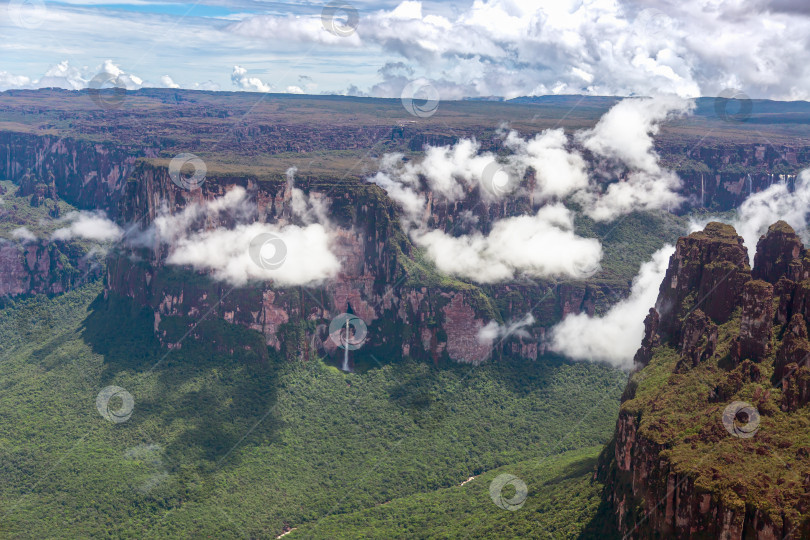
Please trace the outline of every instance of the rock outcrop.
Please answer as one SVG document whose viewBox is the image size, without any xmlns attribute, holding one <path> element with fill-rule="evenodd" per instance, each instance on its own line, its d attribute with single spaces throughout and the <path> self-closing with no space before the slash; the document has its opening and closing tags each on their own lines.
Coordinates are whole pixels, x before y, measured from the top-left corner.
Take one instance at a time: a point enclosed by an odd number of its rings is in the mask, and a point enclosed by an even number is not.
<svg viewBox="0 0 810 540">
<path fill-rule="evenodd" d="M 717 346 L 718 332 L 718 327 L 701 309 L 695 309 L 686 317 L 681 334 L 680 351 L 681 359 L 675 370 L 681 370 L 696 366 L 714 355 Z"/>
<path fill-rule="evenodd" d="M 719 324 L 727 321 L 733 312 L 741 304 L 737 293 L 751 277 L 747 251 L 741 238 L 731 226 L 714 222 L 708 224 L 704 231 L 695 233 L 679 240 L 662 284 L 656 308 L 660 315 L 660 330 L 663 335 L 676 342 L 680 341 L 684 316 L 699 307 L 709 318 Z"/>
<path fill-rule="evenodd" d="M 710 223 L 705 230 L 680 239 L 660 291 L 657 310 L 651 311 L 645 322 L 645 336 L 636 356 L 636 369 L 625 392 L 613 442 L 602 455 L 597 475 L 606 485 L 603 497 L 615 521 L 605 529 L 617 529 L 624 538 L 655 538 L 794 539 L 810 537 L 810 431 L 810 343 L 805 319 L 810 315 L 810 287 L 795 270 L 805 261 L 806 251 L 791 228 L 781 222 L 773 225 L 758 243 L 754 273 L 748 271 L 745 247 L 731 227 Z M 762 376 L 774 370 L 770 380 Z"/>
<path fill-rule="evenodd" d="M 757 362 L 761 360 L 770 352 L 771 332 L 774 318 L 773 307 L 773 285 L 761 280 L 752 280 L 745 284 L 742 295 L 742 307 L 740 327 L 740 333 L 731 346 L 731 360 L 736 364 L 745 359 L 750 359 Z"/>
<path fill-rule="evenodd" d="M 757 245 L 752 278 L 766 281 L 775 284 L 782 277 L 788 275 L 788 270 L 793 262 L 799 259 L 803 252 L 803 246 L 801 240 L 792 228 L 785 221 L 780 221 L 770 226 L 766 234 L 761 237 Z"/>
<path fill-rule="evenodd" d="M 59 294 L 100 278 L 103 272 L 102 266 L 97 260 L 75 245 L 58 242 L 37 241 L 24 243 L 0 240 L 0 296 L 13 297 L 34 294 Z"/>
<path fill-rule="evenodd" d="M 660 316 L 655 308 L 650 308 L 648 314 L 645 318 L 644 323 L 645 331 L 641 346 L 634 356 L 634 363 L 639 369 L 647 365 L 652 357 L 654 349 L 660 345 L 659 332 L 660 320 Z"/>
</svg>

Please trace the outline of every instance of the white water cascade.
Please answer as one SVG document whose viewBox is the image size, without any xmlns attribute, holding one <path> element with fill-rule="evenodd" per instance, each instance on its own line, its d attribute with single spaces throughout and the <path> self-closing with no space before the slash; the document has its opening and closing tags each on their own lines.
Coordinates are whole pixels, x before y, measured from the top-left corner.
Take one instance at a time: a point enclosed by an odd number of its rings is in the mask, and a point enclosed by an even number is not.
<svg viewBox="0 0 810 540">
<path fill-rule="evenodd" d="M 343 365 L 341 366 L 341 370 L 346 372 L 350 371 L 349 366 L 349 346 L 350 338 L 349 319 L 347 316 L 346 320 L 345 331 L 345 336 L 343 340 L 344 346 L 344 352 Z"/>
</svg>

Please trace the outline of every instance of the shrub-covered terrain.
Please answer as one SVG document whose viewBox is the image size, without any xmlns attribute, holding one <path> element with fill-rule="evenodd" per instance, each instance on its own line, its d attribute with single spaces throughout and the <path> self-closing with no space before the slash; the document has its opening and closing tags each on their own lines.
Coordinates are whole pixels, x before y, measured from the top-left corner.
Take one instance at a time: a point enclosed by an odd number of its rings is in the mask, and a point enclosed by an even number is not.
<svg viewBox="0 0 810 540">
<path fill-rule="evenodd" d="M 543 459 L 535 459 L 511 464 L 483 474 L 461 485 L 397 499 L 372 508 L 337 516 L 330 516 L 315 523 L 303 526 L 289 533 L 290 540 L 308 538 L 402 538 L 595 538 L 589 524 L 600 511 L 601 484 L 592 480 L 594 466 L 600 449 L 594 446 Z M 522 506 L 514 510 L 498 507 L 493 503 L 490 486 L 502 474 L 514 475 L 526 484 L 527 494 Z M 506 486 L 499 495 L 508 500 L 519 500 L 515 486 Z"/>
</svg>

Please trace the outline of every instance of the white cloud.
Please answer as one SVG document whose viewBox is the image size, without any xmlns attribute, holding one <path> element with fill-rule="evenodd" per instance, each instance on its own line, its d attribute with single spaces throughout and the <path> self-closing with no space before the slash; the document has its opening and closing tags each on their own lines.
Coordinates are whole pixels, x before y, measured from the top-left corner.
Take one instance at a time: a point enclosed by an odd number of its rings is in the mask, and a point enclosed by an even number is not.
<svg viewBox="0 0 810 540">
<path fill-rule="evenodd" d="M 790 190 L 786 182 L 779 182 L 760 192 L 750 195 L 737 210 L 736 218 L 730 220 L 723 217 L 711 217 L 690 221 L 690 232 L 702 230 L 709 221 L 719 221 L 731 224 L 743 239 L 749 255 L 749 261 L 753 262 L 759 237 L 766 233 L 769 226 L 781 219 L 793 227 L 806 243 L 810 243 L 810 236 L 807 229 L 810 210 L 810 168 L 801 172 L 796 179 L 794 191 Z"/>
<path fill-rule="evenodd" d="M 143 80 L 157 82 L 170 65 L 174 80 L 214 82 L 224 88 L 230 85 L 228 66 L 270 63 L 294 79 L 274 82 L 279 89 L 294 84 L 311 93 L 304 85 L 293 83 L 300 60 L 306 56 L 308 68 L 319 88 L 336 94 L 354 84 L 354 90 L 381 97 L 398 97 L 405 81 L 376 75 L 377 68 L 385 63 L 409 65 L 413 76 L 431 79 L 444 100 L 466 96 L 566 94 L 617 95 L 651 95 L 667 91 L 681 96 L 716 95 L 726 87 L 738 87 L 753 96 L 781 99 L 809 99 L 810 67 L 806 61 L 810 23 L 809 13 L 789 0 L 682 0 L 561 0 L 557 2 L 516 2 L 512 0 L 478 0 L 457 5 L 434 1 L 375 4 L 355 3 L 361 15 L 357 31 L 344 38 L 324 30 L 320 7 L 313 4 L 235 5 L 218 3 L 219 16 L 172 15 L 151 10 L 155 4 L 143 3 L 143 11 L 120 10 L 72 0 L 68 3 L 50 3 L 37 28 L 18 28 L 8 17 L 0 21 L 6 71 L 34 81 L 44 65 L 69 56 L 78 67 L 108 57 L 142 72 Z M 10 88 L 28 84 L 18 78 Z M 151 62 L 141 62 L 146 50 Z"/>
<path fill-rule="evenodd" d="M 524 140 L 514 131 L 509 132 L 504 144 L 516 153 L 511 159 L 522 177 L 527 167 L 532 167 L 536 172 L 536 182 L 535 195 L 542 198 L 549 197 L 564 197 L 589 185 L 585 159 L 576 151 L 568 149 L 569 142 L 563 129 L 551 129 L 538 134 L 532 139 Z"/>
<path fill-rule="evenodd" d="M 152 83 L 144 80 L 136 75 L 126 72 L 109 59 L 92 68 L 85 66 L 79 68 L 72 65 L 69 61 L 65 60 L 49 67 L 43 75 L 37 79 L 12 74 L 4 71 L 0 71 L 0 90 L 15 89 L 60 88 L 68 90 L 81 90 L 89 87 L 96 76 L 107 74 L 99 79 L 99 83 L 105 88 L 114 84 L 130 90 L 135 90 L 145 87 L 155 87 L 180 88 L 168 75 L 161 76 L 158 83 Z"/>
<path fill-rule="evenodd" d="M 196 233 L 177 239 L 167 260 L 168 264 L 190 265 L 199 270 L 211 271 L 214 278 L 226 281 L 236 286 L 243 285 L 252 280 L 272 281 L 279 286 L 314 285 L 336 276 L 340 269 L 340 262 L 330 249 L 330 236 L 324 225 L 314 224 L 303 227 L 293 225 L 279 226 L 261 223 L 254 223 L 247 225 L 240 225 L 232 229 L 218 229 Z M 286 245 L 286 257 L 277 268 L 263 268 L 252 259 L 249 251 L 252 240 L 266 234 L 273 234 Z"/>
<path fill-rule="evenodd" d="M 369 181 L 379 186 L 385 190 L 390 198 L 399 204 L 404 213 L 405 222 L 416 223 L 420 221 L 424 214 L 426 206 L 426 200 L 424 196 L 417 192 L 414 188 L 404 184 L 397 178 L 388 172 L 384 171 L 379 171 Z"/>
<path fill-rule="evenodd" d="M 511 279 L 522 274 L 535 277 L 567 276 L 579 279 L 588 277 L 598 271 L 603 249 L 598 240 L 578 237 L 574 232 L 573 213 L 558 203 L 540 208 L 535 215 L 526 215 L 503 219 L 494 223 L 488 236 L 478 233 L 453 237 L 440 230 L 422 231 L 413 231 L 411 235 L 415 243 L 425 249 L 428 256 L 442 272 L 463 277 L 481 283 L 492 283 Z"/>
<path fill-rule="evenodd" d="M 262 80 L 256 77 L 251 77 L 247 75 L 247 69 L 243 67 L 236 65 L 233 69 L 231 77 L 232 83 L 238 88 L 242 90 L 256 92 L 269 92 L 272 90 L 272 86 L 263 82 Z"/>
<path fill-rule="evenodd" d="M 22 243 L 37 242 L 37 236 L 31 231 L 25 227 L 20 227 L 13 230 L 11 234 L 13 238 L 21 240 Z"/>
<path fill-rule="evenodd" d="M 24 88 L 30 88 L 32 85 L 30 77 L 19 75 L 15 75 L 6 71 L 0 71 L 0 90 Z"/>
<path fill-rule="evenodd" d="M 693 101 L 680 99 L 670 95 L 662 95 L 655 98 L 630 98 L 620 101 L 602 116 L 594 128 L 577 134 L 584 147 L 598 155 L 617 160 L 631 169 L 653 174 L 660 173 L 658 157 L 654 149 L 653 136 L 659 132 L 660 124 L 666 120 L 682 116 L 692 111 L 695 105 Z"/>
<path fill-rule="evenodd" d="M 514 131 L 502 132 L 505 146 L 513 152 L 502 158 L 480 150 L 480 145 L 473 139 L 461 139 L 453 146 L 428 147 L 422 160 L 403 162 L 402 154 L 387 154 L 381 159 L 378 173 L 367 180 L 382 187 L 402 209 L 404 225 L 415 244 L 423 248 L 440 271 L 484 283 L 503 281 L 522 275 L 538 277 L 562 276 L 584 278 L 598 271 L 602 253 L 600 241 L 575 235 L 572 214 L 560 201 L 571 194 L 582 205 L 585 213 L 597 220 L 609 220 L 633 211 L 675 206 L 681 201 L 677 191 L 680 181 L 676 174 L 661 168 L 653 146 L 653 137 L 662 121 L 691 110 L 691 104 L 678 98 L 664 97 L 652 99 L 633 99 L 622 101 L 605 114 L 594 129 L 579 132 L 576 137 L 598 160 L 590 164 L 573 148 L 562 129 L 547 130 L 526 141 Z M 456 202 L 476 190 L 488 204 L 506 196 L 525 197 L 523 179 L 529 167 L 536 171 L 536 180 L 532 203 L 540 206 L 536 213 L 502 219 L 493 223 L 488 235 L 476 231 L 455 236 L 440 230 L 426 230 L 428 191 L 434 201 Z M 601 183 L 589 178 L 588 169 L 599 168 Z M 470 220 L 466 219 L 458 224 L 469 230 Z M 502 174 L 500 185 L 495 174 Z"/>
<path fill-rule="evenodd" d="M 356 33 L 346 36 L 339 36 L 327 31 L 323 24 L 320 13 L 310 16 L 300 16 L 256 15 L 248 17 L 229 26 L 227 30 L 236 35 L 243 37 L 257 38 L 261 40 L 312 43 L 322 44 L 332 46 L 340 45 L 355 48 L 360 46 L 361 42 Z"/>
<path fill-rule="evenodd" d="M 657 134 L 662 122 L 690 113 L 694 108 L 694 102 L 671 96 L 659 96 L 655 98 L 633 98 L 622 100 L 603 115 L 594 128 L 577 134 L 577 139 L 591 152 L 608 160 L 607 166 L 611 175 L 621 177 L 619 182 L 611 183 L 601 194 L 597 188 L 583 194 L 578 198 L 586 204 L 585 213 L 597 220 L 611 220 L 636 209 L 649 209 L 677 207 L 682 201 L 682 197 L 676 193 L 682 183 L 675 173 L 662 169 L 659 163 L 659 157 L 655 151 L 653 136 Z"/>
<path fill-rule="evenodd" d="M 786 183 L 774 184 L 764 191 L 753 194 L 746 199 L 738 210 L 737 216 L 733 223 L 736 230 L 743 238 L 748 249 L 750 258 L 753 258 L 759 237 L 766 232 L 769 226 L 779 220 L 784 220 L 796 230 L 804 234 L 807 240 L 806 229 L 808 224 L 807 217 L 810 210 L 810 169 L 801 172 L 797 179 L 794 191 L 790 192 Z"/>
<path fill-rule="evenodd" d="M 650 308 L 654 306 L 671 256 L 675 251 L 673 246 L 668 245 L 655 252 L 650 261 L 643 264 L 634 280 L 629 297 L 613 306 L 604 316 L 591 317 L 583 313 L 570 315 L 551 329 L 549 349 L 576 360 L 607 362 L 614 366 L 628 370 L 633 367 L 633 358 L 641 343 L 644 331 L 643 322 Z"/>
<path fill-rule="evenodd" d="M 664 171 L 660 174 L 654 175 L 643 172 L 632 172 L 620 181 L 608 185 L 603 194 L 585 193 L 579 199 L 585 203 L 585 213 L 597 221 L 609 221 L 635 210 L 648 210 L 664 208 L 671 209 L 680 205 L 683 199 L 676 191 L 682 185 L 679 177 L 671 171 Z"/>
<path fill-rule="evenodd" d="M 429 188 L 441 195 L 448 200 L 453 201 L 463 198 L 465 194 L 465 185 L 470 188 L 479 182 L 485 167 L 496 158 L 491 154 L 478 155 L 480 145 L 473 139 L 462 139 L 452 146 L 428 147 L 422 160 L 418 163 L 407 163 L 404 167 L 404 175 L 410 184 L 416 184 L 418 174 L 426 179 Z"/>
<path fill-rule="evenodd" d="M 103 212 L 99 211 L 92 212 L 88 211 L 75 211 L 66 215 L 63 220 L 70 224 L 66 227 L 60 228 L 53 232 L 51 236 L 52 240 L 58 240 L 65 241 L 74 238 L 78 238 L 102 242 L 118 241 L 123 235 L 123 230 L 117 225 L 113 221 L 109 220 Z"/>
<path fill-rule="evenodd" d="M 210 80 L 200 83 L 195 83 L 189 87 L 194 90 L 211 91 L 220 91 L 222 86 Z"/>
<path fill-rule="evenodd" d="M 295 167 L 287 171 L 292 212 L 305 223 L 301 226 L 289 223 L 289 216 L 274 224 L 255 222 L 255 203 L 250 200 L 244 187 L 234 187 L 221 197 L 202 203 L 191 204 L 175 215 L 165 210 L 158 215 L 150 229 L 128 239 L 131 244 L 155 247 L 156 242 L 167 246 L 169 252 L 166 260 L 167 264 L 186 265 L 211 273 L 212 277 L 239 286 L 255 280 L 272 281 L 280 286 L 314 285 L 336 276 L 340 269 L 340 262 L 331 249 L 333 237 L 328 220 L 328 210 L 324 201 L 314 195 L 308 196 L 293 186 Z M 272 260 L 273 264 L 263 264 L 255 252 L 251 254 L 252 243 L 258 241 L 261 248 L 269 234 L 283 243 L 283 260 Z M 222 222 L 234 222 L 233 227 L 222 226 Z M 274 240 L 267 245 L 278 247 Z"/>
<path fill-rule="evenodd" d="M 160 81 L 161 85 L 166 88 L 180 88 L 180 85 L 174 82 L 172 78 L 168 75 L 165 75 L 161 76 Z"/>
<path fill-rule="evenodd" d="M 807 10 L 774 9 L 774 3 L 763 0 L 749 2 L 743 7 L 738 0 L 685 0 L 679 3 L 643 0 L 561 0 L 557 2 L 515 2 L 511 0 L 476 0 L 466 7 L 452 11 L 438 3 L 406 1 L 394 8 L 364 12 L 356 32 L 347 38 L 337 38 L 320 27 L 319 17 L 258 15 L 246 18 L 228 28 L 235 35 L 270 41 L 286 40 L 301 43 L 328 44 L 337 49 L 383 51 L 389 60 L 403 59 L 439 76 L 431 78 L 445 99 L 466 95 L 501 95 L 508 97 L 554 93 L 608 95 L 649 95 L 667 91 L 683 97 L 715 95 L 730 85 L 741 86 L 752 94 L 780 98 L 809 96 L 810 71 L 804 61 L 807 44 L 805 38 L 785 41 L 784 35 L 807 36 L 810 26 Z M 373 95 L 397 98 L 401 85 L 384 82 L 370 90 Z"/>
</svg>

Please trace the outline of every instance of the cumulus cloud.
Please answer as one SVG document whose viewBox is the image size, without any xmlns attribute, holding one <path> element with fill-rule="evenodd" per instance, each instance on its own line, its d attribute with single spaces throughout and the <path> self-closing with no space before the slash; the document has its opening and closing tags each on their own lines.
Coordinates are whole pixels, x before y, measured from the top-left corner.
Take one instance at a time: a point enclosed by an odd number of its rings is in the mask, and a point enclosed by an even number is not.
<svg viewBox="0 0 810 540">
<path fill-rule="evenodd" d="M 643 321 L 649 310 L 656 302 L 660 285 L 665 275 L 669 259 L 675 250 L 673 246 L 667 245 L 654 253 L 651 260 L 643 264 L 633 282 L 630 296 L 612 307 L 604 316 L 592 317 L 582 313 L 570 315 L 551 329 L 549 349 L 576 360 L 606 362 L 614 366 L 628 370 L 633 367 L 633 358 L 642 341 L 644 330 Z"/>
<path fill-rule="evenodd" d="M 144 81 L 139 77 L 133 74 L 126 72 L 110 60 L 105 60 L 99 73 L 103 73 L 111 75 L 116 78 L 116 84 L 124 86 L 127 90 L 135 90 L 144 86 Z"/>
<path fill-rule="evenodd" d="M 584 147 L 598 155 L 615 159 L 625 164 L 628 168 L 652 174 L 660 173 L 659 158 L 654 149 L 654 136 L 659 132 L 660 124 L 664 121 L 682 116 L 692 111 L 695 107 L 693 100 L 685 100 L 669 95 L 661 95 L 654 99 L 644 98 L 631 98 L 620 101 L 602 116 L 594 128 L 577 134 Z"/>
<path fill-rule="evenodd" d="M 525 140 L 514 131 L 509 132 L 505 140 L 505 145 L 516 153 L 510 159 L 518 173 L 521 178 L 529 166 L 536 171 L 536 181 L 535 195 L 539 197 L 564 197 L 588 186 L 588 175 L 585 161 L 579 152 L 570 149 L 568 139 L 562 129 L 551 129 L 538 134 L 533 139 Z"/>
<path fill-rule="evenodd" d="M 50 67 L 42 77 L 33 84 L 37 88 L 52 87 L 62 88 L 72 90 L 78 90 L 86 87 L 91 77 L 87 74 L 83 74 L 78 68 L 71 66 L 67 60 L 65 60 L 55 65 Z M 102 65 L 102 71 L 106 64 Z"/>
<path fill-rule="evenodd" d="M 784 36 L 806 36 L 810 30 L 810 14 L 804 4 L 790 0 L 756 0 L 743 4 L 736 0 L 685 0 L 681 2 L 566 0 L 555 2 L 515 2 L 511 0 L 479 0 L 457 10 L 447 10 L 441 4 L 406 0 L 394 8 L 364 12 L 354 35 L 340 39 L 321 28 L 319 17 L 258 15 L 246 18 L 228 28 L 236 36 L 265 40 L 283 39 L 295 42 L 325 44 L 348 51 L 367 50 L 385 54 L 390 64 L 409 62 L 424 72 L 438 74 L 432 79 L 446 100 L 464 96 L 506 96 L 554 94 L 646 95 L 669 91 L 684 97 L 715 95 L 728 86 L 741 87 L 752 95 L 775 98 L 806 99 L 810 96 L 810 69 L 805 62 L 807 39 L 784 40 Z M 396 76 L 387 77 L 369 92 L 380 97 L 398 97 L 402 87 Z"/>
<path fill-rule="evenodd" d="M 231 77 L 232 83 L 238 88 L 245 91 L 262 92 L 270 92 L 272 89 L 272 85 L 267 84 L 257 77 L 252 77 L 248 76 L 246 68 L 236 65 L 234 65 Z"/>
<path fill-rule="evenodd" d="M 191 89 L 205 91 L 220 91 L 222 86 L 210 80 L 200 83 L 193 83 L 190 87 Z"/>
<path fill-rule="evenodd" d="M 32 87 L 32 82 L 29 77 L 20 75 L 15 75 L 6 71 L 0 71 L 0 90 L 24 88 L 28 88 Z"/>
<path fill-rule="evenodd" d="M 567 276 L 579 279 L 589 277 L 599 270 L 602 250 L 599 240 L 579 237 L 574 232 L 573 213 L 561 204 L 557 203 L 541 207 L 535 215 L 526 215 L 503 219 L 494 223 L 488 235 L 478 233 L 453 237 L 440 230 L 416 231 L 411 234 L 416 244 L 425 249 L 428 256 L 442 272 L 467 278 L 482 283 L 492 283 L 507 280 L 523 274 L 534 277 Z"/>
<path fill-rule="evenodd" d="M 128 234 L 126 239 L 128 244 L 138 246 L 154 248 L 159 244 L 173 245 L 187 235 L 196 227 L 201 227 L 209 223 L 217 223 L 223 213 L 236 220 L 245 220 L 252 215 L 253 209 L 249 204 L 244 188 L 238 187 L 231 190 L 221 197 L 200 204 L 196 203 L 188 205 L 180 212 L 171 215 L 164 207 L 156 217 L 151 226 L 145 231 Z"/>
<path fill-rule="evenodd" d="M 431 146 L 426 148 L 422 161 L 402 163 L 400 154 L 395 154 L 382 161 L 383 170 L 397 173 L 399 183 L 409 186 L 418 186 L 423 178 L 430 190 L 450 201 L 458 200 L 464 197 L 469 188 L 476 186 L 481 179 L 485 167 L 495 160 L 495 156 L 489 153 L 479 154 L 480 144 L 473 139 L 462 138 L 456 144 L 448 146 Z"/>
<path fill-rule="evenodd" d="M 288 184 L 285 196 L 290 202 L 291 215 L 285 217 L 278 223 L 272 224 L 256 222 L 255 206 L 243 187 L 234 187 L 221 197 L 202 203 L 191 204 L 178 213 L 172 215 L 166 211 L 157 216 L 149 230 L 128 238 L 129 244 L 153 247 L 160 244 L 168 248 L 167 264 L 187 265 L 199 270 L 210 272 L 213 278 L 228 282 L 235 286 L 244 285 L 250 281 L 271 281 L 280 286 L 314 285 L 336 276 L 342 265 L 332 250 L 333 234 L 329 228 L 327 205 L 317 196 L 308 196 L 293 186 L 295 167 L 287 171 Z M 294 217 L 302 224 L 295 224 L 290 221 Z M 228 227 L 222 223 L 235 223 Z M 264 253 L 269 248 L 273 253 Z"/>
<path fill-rule="evenodd" d="M 44 74 L 38 79 L 32 79 L 26 76 L 14 75 L 4 71 L 0 71 L 0 90 L 15 89 L 60 88 L 68 90 L 80 90 L 90 87 L 94 78 L 102 74 L 108 74 L 99 81 L 108 87 L 113 83 L 128 90 L 135 90 L 145 87 L 180 88 L 168 75 L 162 75 L 157 83 L 146 81 L 134 74 L 126 72 L 118 65 L 109 59 L 92 68 L 87 66 L 77 67 L 71 65 L 69 61 L 64 60 L 48 68 Z"/>
<path fill-rule="evenodd" d="M 718 94 L 727 87 L 739 87 L 751 96 L 779 99 L 809 99 L 810 67 L 806 61 L 810 28 L 810 12 L 802 0 L 573 0 L 522 2 L 511 0 L 480 0 L 460 4 L 432 1 L 356 5 L 361 17 L 355 33 L 341 37 L 326 31 L 321 20 L 321 6 L 310 3 L 286 3 L 259 14 L 241 12 L 239 6 L 215 17 L 185 17 L 163 13 L 122 11 L 84 5 L 81 9 L 64 3 L 50 3 L 40 28 L 15 28 L 9 20 L 3 27 L 7 51 L 28 50 L 29 61 L 10 59 L 3 69 L 34 80 L 41 74 L 19 71 L 24 66 L 42 65 L 58 46 L 53 36 L 65 43 L 82 43 L 82 48 L 69 51 L 76 58 L 114 57 L 135 67 L 144 50 L 151 50 L 156 60 L 141 68 L 145 80 L 158 81 L 169 64 L 187 81 L 211 79 L 224 88 L 230 85 L 229 70 L 220 73 L 217 66 L 256 65 L 272 57 L 274 64 L 297 63 L 306 55 L 319 88 L 337 93 L 353 83 L 350 93 L 398 98 L 407 78 L 421 77 L 431 80 L 444 100 L 472 96 L 515 96 L 552 94 L 645 95 L 669 91 L 685 97 Z M 375 70 L 384 63 L 408 66 L 398 72 L 375 75 Z"/>
<path fill-rule="evenodd" d="M 608 185 L 604 192 L 593 190 L 582 194 L 579 199 L 585 203 L 585 212 L 594 219 L 602 221 L 614 219 L 633 210 L 677 207 L 683 199 L 676 191 L 682 184 L 676 173 L 661 168 L 658 156 L 654 149 L 654 137 L 658 132 L 662 122 L 690 113 L 694 108 L 694 102 L 671 96 L 660 96 L 655 98 L 626 99 L 613 106 L 599 121 L 594 128 L 577 134 L 578 139 L 586 149 L 608 161 L 606 165 L 616 175 L 620 176 L 620 181 Z"/>
<path fill-rule="evenodd" d="M 256 38 L 264 40 L 275 40 L 281 38 L 287 42 L 317 43 L 331 46 L 340 45 L 355 48 L 362 44 L 356 32 L 346 36 L 340 36 L 325 30 L 320 11 L 315 16 L 272 15 L 258 15 L 247 17 L 229 26 L 227 30 L 239 36 Z"/>
<path fill-rule="evenodd" d="M 70 225 L 58 229 L 52 233 L 51 239 L 64 241 L 76 238 L 102 242 L 110 242 L 119 240 L 123 235 L 123 230 L 116 224 L 107 218 L 105 213 L 100 211 L 75 211 L 66 215 L 63 220 Z"/>
<path fill-rule="evenodd" d="M 386 191 L 389 197 L 399 204 L 404 214 L 404 218 L 406 222 L 415 223 L 419 222 L 425 211 L 426 205 L 426 200 L 424 196 L 418 192 L 415 188 L 405 184 L 388 172 L 381 170 L 368 180 L 379 186 Z"/>
<path fill-rule="evenodd" d="M 12 230 L 12 237 L 19 240 L 23 243 L 33 242 L 37 241 L 37 236 L 31 231 L 25 227 L 20 227 Z"/>
<path fill-rule="evenodd" d="M 248 225 L 240 225 L 232 229 L 221 228 L 192 234 L 178 239 L 167 259 L 168 264 L 191 265 L 196 269 L 210 271 L 214 278 L 226 281 L 234 285 L 243 285 L 252 280 L 272 281 L 279 286 L 314 285 L 337 275 L 340 269 L 340 262 L 330 249 L 330 236 L 325 227 L 319 224 L 313 224 L 303 227 L 293 225 L 279 226 L 261 223 L 253 223 Z M 251 242 L 263 236 L 272 235 L 283 243 L 286 255 L 278 265 L 261 266 L 251 255 Z"/>
<path fill-rule="evenodd" d="M 517 189 L 530 166 L 535 170 L 537 178 L 534 194 L 538 199 L 561 198 L 588 186 L 588 178 L 585 161 L 579 153 L 569 148 L 569 141 L 562 130 L 547 130 L 528 140 L 523 139 L 516 131 L 510 131 L 505 136 L 504 143 L 513 153 L 503 158 L 489 152 L 481 152 L 479 141 L 463 138 L 452 145 L 427 147 L 421 160 L 404 162 L 402 153 L 386 154 L 380 162 L 379 171 L 370 181 L 383 187 L 393 199 L 401 203 L 407 216 L 413 219 L 423 212 L 425 200 L 418 192 L 422 184 L 436 196 L 451 202 L 465 198 L 469 192 L 477 189 L 483 198 L 489 202 L 512 195 Z"/>
<path fill-rule="evenodd" d="M 168 75 L 165 75 L 161 76 L 160 81 L 161 85 L 166 88 L 180 88 L 180 85 L 174 82 L 172 78 Z"/>
<path fill-rule="evenodd" d="M 677 191 L 680 181 L 676 174 L 661 168 L 652 140 L 662 122 L 692 110 L 688 101 L 672 97 L 625 100 L 616 105 L 591 129 L 578 132 L 572 141 L 559 129 L 546 130 L 526 140 L 514 131 L 500 131 L 505 147 L 512 153 L 501 157 L 480 150 L 480 144 L 473 139 L 461 139 L 453 145 L 427 148 L 421 161 L 404 161 L 403 154 L 386 154 L 380 161 L 378 172 L 367 180 L 382 187 L 402 209 L 404 226 L 417 246 L 422 247 L 440 271 L 484 283 L 503 281 L 522 275 L 537 277 L 564 276 L 583 279 L 598 271 L 602 253 L 600 241 L 576 236 L 573 215 L 561 202 L 569 196 L 581 204 L 585 213 L 597 220 L 609 220 L 633 211 L 675 206 L 681 201 Z M 525 177 L 530 168 L 536 173 L 531 202 L 541 207 L 535 213 L 502 219 L 493 223 L 488 234 L 472 230 L 469 216 L 463 218 L 453 230 L 466 233 L 453 236 L 441 230 L 427 230 L 427 200 L 457 202 L 476 190 L 487 204 L 505 197 L 527 196 Z M 575 146 L 575 141 L 586 148 L 595 161 L 590 164 Z M 591 169 L 598 169 L 599 182 L 588 175 Z"/>
</svg>

